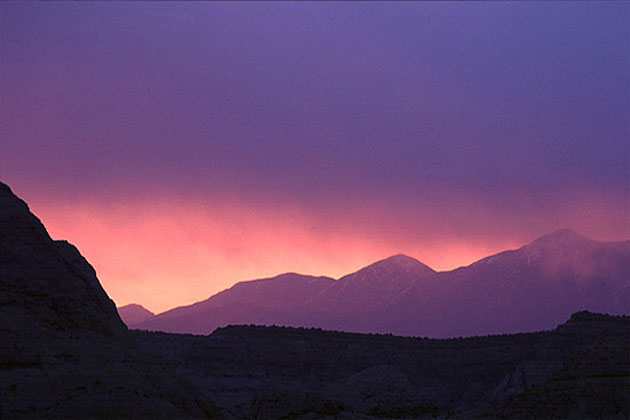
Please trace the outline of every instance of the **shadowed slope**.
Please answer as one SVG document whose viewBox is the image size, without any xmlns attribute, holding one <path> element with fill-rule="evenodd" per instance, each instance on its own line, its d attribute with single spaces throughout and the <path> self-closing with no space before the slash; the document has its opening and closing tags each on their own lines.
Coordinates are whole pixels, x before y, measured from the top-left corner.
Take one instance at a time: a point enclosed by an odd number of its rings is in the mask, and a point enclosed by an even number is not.
<svg viewBox="0 0 630 420">
<path fill-rule="evenodd" d="M 2 303 L 0 307 L 0 329 L 6 334 L 25 331 L 42 326 L 59 330 L 83 330 L 97 331 L 106 335 L 122 334 L 126 329 L 119 317 L 114 304 L 101 287 L 94 270 L 73 245 L 65 241 L 52 241 L 41 222 L 29 211 L 28 206 L 11 192 L 7 185 L 0 183 L 0 286 Z"/>
<path fill-rule="evenodd" d="M 163 357 L 137 348 L 119 316 L 114 304 L 101 287 L 93 269 L 75 247 L 64 241 L 52 241 L 41 222 L 29 211 L 26 204 L 14 195 L 6 185 L 0 183 L 0 336 L 0 418 L 197 418 L 212 414 L 212 406 L 197 399 L 189 386 L 177 379 Z"/>
<path fill-rule="evenodd" d="M 351 274 L 344 276 L 309 301 L 307 308 L 312 315 L 310 321 L 303 324 L 357 332 L 389 332 L 384 323 L 388 317 L 387 310 L 388 306 L 415 284 L 419 283 L 428 289 L 434 286 L 433 279 L 436 274 L 434 270 L 417 260 L 407 256 L 399 254 L 374 263 Z"/>
</svg>

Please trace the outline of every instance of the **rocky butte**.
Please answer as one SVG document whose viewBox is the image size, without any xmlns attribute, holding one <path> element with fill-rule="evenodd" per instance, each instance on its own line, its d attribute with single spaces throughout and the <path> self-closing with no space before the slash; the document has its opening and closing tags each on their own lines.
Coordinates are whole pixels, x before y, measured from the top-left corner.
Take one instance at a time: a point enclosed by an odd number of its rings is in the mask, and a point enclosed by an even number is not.
<svg viewBox="0 0 630 420">
<path fill-rule="evenodd" d="M 0 418 L 132 418 L 319 419 L 424 418 L 629 418 L 630 410 L 630 318 L 581 311 L 548 331 L 451 339 L 433 339 L 377 334 L 356 334 L 310 328 L 272 327 L 242 325 L 219 328 L 210 335 L 192 335 L 128 330 L 117 313 L 114 305 L 102 288 L 91 266 L 70 243 L 52 240 L 41 223 L 8 187 L 0 182 L 0 360 Z M 435 276 L 430 269 L 399 255 L 392 261 L 367 267 L 359 277 L 350 278 L 336 297 L 352 299 L 354 288 L 365 289 L 364 301 L 394 305 L 399 295 L 381 299 L 368 287 L 383 281 L 383 275 L 393 272 L 411 299 L 415 272 Z M 281 300 L 285 286 L 308 301 L 313 296 L 324 296 L 335 280 L 289 274 L 276 279 L 270 289 L 265 281 L 244 287 L 254 302 L 261 293 L 278 312 L 285 315 L 295 309 Z M 546 255 L 573 238 L 561 237 L 548 244 L 533 243 L 528 248 L 498 256 L 501 261 L 550 268 L 561 279 L 566 278 L 566 263 L 545 267 Z M 578 284 L 588 284 L 590 265 L 585 264 Z M 476 270 L 483 272 L 490 262 L 481 262 Z M 234 306 L 229 293 L 220 299 Z M 565 255 L 570 267 L 575 256 Z"/>
</svg>

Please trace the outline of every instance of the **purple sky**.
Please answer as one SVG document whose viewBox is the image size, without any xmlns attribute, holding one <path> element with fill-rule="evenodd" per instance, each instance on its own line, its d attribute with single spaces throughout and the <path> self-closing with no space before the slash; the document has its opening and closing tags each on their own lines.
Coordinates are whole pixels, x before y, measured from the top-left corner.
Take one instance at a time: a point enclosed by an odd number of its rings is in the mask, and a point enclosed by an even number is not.
<svg viewBox="0 0 630 420">
<path fill-rule="evenodd" d="M 258 225 L 271 226 L 289 211 L 316 243 L 341 230 L 352 236 L 361 231 L 369 244 L 387 243 L 386 250 L 420 250 L 445 237 L 451 242 L 490 248 L 525 241 L 555 228 L 570 227 L 600 239 L 630 238 L 630 4 L 626 2 L 352 3 L 97 2 L 27 3 L 1 2 L 1 96 L 0 177 L 30 202 L 61 236 L 69 234 L 56 214 L 69 204 L 129 203 L 130 213 L 155 200 L 232 208 L 257 217 Z"/>
</svg>

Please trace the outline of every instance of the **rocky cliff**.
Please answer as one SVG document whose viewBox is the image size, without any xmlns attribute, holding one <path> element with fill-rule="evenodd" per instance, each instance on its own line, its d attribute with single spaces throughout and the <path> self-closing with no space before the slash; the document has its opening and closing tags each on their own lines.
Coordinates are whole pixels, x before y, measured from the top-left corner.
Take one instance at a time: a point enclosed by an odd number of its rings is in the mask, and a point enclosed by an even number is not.
<svg viewBox="0 0 630 420">
<path fill-rule="evenodd" d="M 65 241 L 53 241 L 42 224 L 29 210 L 28 206 L 11 192 L 8 186 L 0 183 L 0 291 L 0 329 L 7 334 L 19 334 L 42 328 L 59 331 L 72 331 L 87 330 L 109 336 L 123 334 L 126 328 L 119 317 L 114 305 L 102 288 L 93 269 L 74 246 Z"/>
<path fill-rule="evenodd" d="M 29 210 L 28 206 L 0 182 L 0 336 L 0 409 L 1 418 L 174 417 L 199 417 L 213 415 L 212 405 L 196 398 L 190 388 L 175 377 L 166 360 L 139 349 L 133 342 L 114 305 L 101 286 L 93 269 L 74 246 L 64 241 L 53 241 L 42 224 Z"/>
</svg>

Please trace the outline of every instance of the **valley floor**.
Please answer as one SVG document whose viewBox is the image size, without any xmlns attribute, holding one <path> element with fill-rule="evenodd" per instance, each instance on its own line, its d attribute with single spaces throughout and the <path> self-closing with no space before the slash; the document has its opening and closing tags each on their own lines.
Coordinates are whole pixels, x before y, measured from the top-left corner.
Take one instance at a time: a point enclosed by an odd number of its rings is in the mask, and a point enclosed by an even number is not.
<svg viewBox="0 0 630 420">
<path fill-rule="evenodd" d="M 628 418 L 630 413 L 630 317 L 614 317 L 581 312 L 552 331 L 533 333 L 440 340 L 382 335 L 355 334 L 299 328 L 244 326 L 233 326 L 219 329 L 209 336 L 182 335 L 139 331 L 132 331 L 137 344 L 145 350 L 170 360 L 176 373 L 206 399 L 216 404 L 222 417 L 263 419 L 276 418 L 431 418 L 435 417 L 518 418 Z"/>
</svg>

